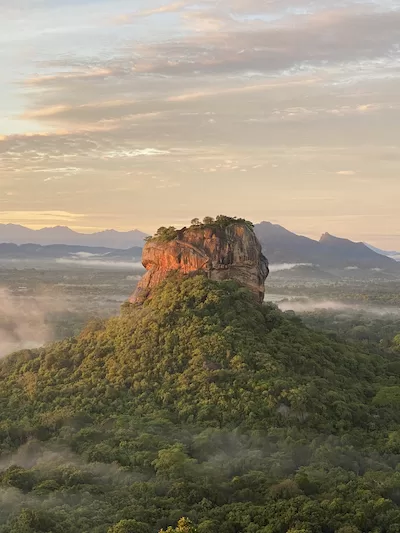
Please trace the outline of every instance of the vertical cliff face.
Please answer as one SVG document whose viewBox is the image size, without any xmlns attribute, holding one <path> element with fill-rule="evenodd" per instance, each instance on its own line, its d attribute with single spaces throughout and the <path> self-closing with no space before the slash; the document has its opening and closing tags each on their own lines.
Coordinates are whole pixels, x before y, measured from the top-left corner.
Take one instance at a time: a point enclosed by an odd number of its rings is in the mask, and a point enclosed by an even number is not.
<svg viewBox="0 0 400 533">
<path fill-rule="evenodd" d="M 150 296 L 153 288 L 161 282 L 172 272 L 178 272 L 184 275 L 203 273 L 214 281 L 234 280 L 248 288 L 261 303 L 264 298 L 265 289 L 264 285 L 269 272 L 267 259 L 263 256 L 260 243 L 249 225 L 240 223 L 233 223 L 225 227 L 211 226 L 189 228 L 177 232 L 176 237 L 166 242 L 156 238 L 151 239 L 144 247 L 142 261 L 147 272 L 139 283 L 136 291 L 129 301 L 133 303 L 140 303 Z"/>
</svg>

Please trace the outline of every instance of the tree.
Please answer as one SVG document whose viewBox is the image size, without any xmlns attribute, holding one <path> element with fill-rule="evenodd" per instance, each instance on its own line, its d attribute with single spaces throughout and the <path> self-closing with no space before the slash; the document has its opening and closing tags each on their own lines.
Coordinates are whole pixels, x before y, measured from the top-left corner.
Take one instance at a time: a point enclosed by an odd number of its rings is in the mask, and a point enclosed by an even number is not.
<svg viewBox="0 0 400 533">
<path fill-rule="evenodd" d="M 393 346 L 394 350 L 399 351 L 400 353 L 400 334 L 399 334 L 395 336 L 393 340 Z"/>
<path fill-rule="evenodd" d="M 208 216 L 203 219 L 203 224 L 206 225 L 213 225 L 215 221 L 214 218 Z"/>
<path fill-rule="evenodd" d="M 35 484 L 35 477 L 33 472 L 17 466 L 12 466 L 1 474 L 0 477 L 1 484 L 8 486 L 15 487 L 24 492 L 28 492 L 32 490 L 32 489 Z"/>
<path fill-rule="evenodd" d="M 288 530 L 287 533 L 311 533 L 311 530 L 308 528 L 292 528 Z"/>
<path fill-rule="evenodd" d="M 150 527 L 146 524 L 142 522 L 139 522 L 135 520 L 122 520 L 116 524 L 108 529 L 108 533 L 150 533 Z"/>
<path fill-rule="evenodd" d="M 176 238 L 176 237 L 178 233 L 176 228 L 172 226 L 168 227 L 160 227 L 157 231 L 155 235 L 150 239 L 150 241 L 154 239 L 155 240 L 163 242 L 168 242 Z"/>
<path fill-rule="evenodd" d="M 10 528 L 9 533 L 55 533 L 60 531 L 52 517 L 47 513 L 43 511 L 27 509 L 23 509 L 18 516 L 12 523 Z"/>
<path fill-rule="evenodd" d="M 376 395 L 373 401 L 374 404 L 381 407 L 386 407 L 390 406 L 400 408 L 400 386 L 396 386 L 388 387 L 387 386 L 381 388 Z"/>
<path fill-rule="evenodd" d="M 169 479 L 176 479 L 184 476 L 185 473 L 190 470 L 196 461 L 188 457 L 181 444 L 177 444 L 168 448 L 160 450 L 158 454 L 158 458 L 152 463 L 158 474 Z"/>
<path fill-rule="evenodd" d="M 191 225 L 194 226 L 200 226 L 201 224 L 200 220 L 198 219 L 200 218 L 195 218 L 191 220 Z"/>
<path fill-rule="evenodd" d="M 171 526 L 166 530 L 160 530 L 160 532 L 158 533 L 197 533 L 198 530 L 194 526 L 190 519 L 184 517 L 179 520 L 176 528 L 172 528 Z"/>
</svg>

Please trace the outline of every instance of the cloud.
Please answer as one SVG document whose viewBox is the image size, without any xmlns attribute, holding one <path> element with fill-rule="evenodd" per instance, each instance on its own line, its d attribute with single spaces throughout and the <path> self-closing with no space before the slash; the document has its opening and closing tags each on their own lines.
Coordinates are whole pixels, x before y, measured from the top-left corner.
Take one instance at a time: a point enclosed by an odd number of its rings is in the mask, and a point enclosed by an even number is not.
<svg viewBox="0 0 400 533">
<path fill-rule="evenodd" d="M 47 221 L 56 222 L 73 222 L 86 216 L 83 214 L 72 213 L 64 211 L 0 211 L 0 223 L 5 222 L 5 223 L 26 221 L 26 223 L 49 222 Z"/>
<path fill-rule="evenodd" d="M 351 176 L 356 174 L 356 172 L 352 170 L 340 170 L 342 171 L 338 171 L 337 174 L 340 175 Z"/>
<path fill-rule="evenodd" d="M 143 148 L 145 149 L 125 150 L 121 151 L 115 150 L 105 153 L 103 157 L 112 159 L 115 158 L 126 158 L 147 157 L 153 157 L 167 155 L 171 154 L 171 152 L 167 150 L 161 150 L 153 148 Z"/>
<path fill-rule="evenodd" d="M 389 54 L 395 50 L 400 37 L 400 11 L 388 12 L 379 12 L 361 7 L 357 9 L 347 9 L 319 12 L 308 15 L 287 17 L 275 23 L 262 23 L 255 21 L 250 21 L 245 25 L 232 24 L 232 29 L 222 32 L 201 33 L 178 40 L 143 46 L 140 51 L 141 59 L 137 60 L 136 71 L 154 73 L 172 76 L 180 76 L 253 72 L 265 73 L 290 69 L 300 65 L 306 68 L 323 65 L 326 61 L 337 62 L 346 62 L 356 59 L 372 59 Z M 205 12 L 200 12 L 199 16 L 203 17 Z"/>
<path fill-rule="evenodd" d="M 42 181 L 47 182 L 56 181 L 61 180 L 65 178 L 64 176 L 54 176 L 46 178 Z"/>
<path fill-rule="evenodd" d="M 333 233 L 383 230 L 388 226 L 399 232 L 397 209 L 399 146 L 394 134 L 398 125 L 400 74 L 398 69 L 399 9 L 390 1 L 320 0 L 203 0 L 177 1 L 97 2 L 95 11 L 87 2 L 38 2 L 24 2 L 26 25 L 21 33 L 17 13 L 2 12 L 0 31 L 3 82 L 0 89 L 5 117 L 0 118 L 0 195 L 4 212 L 51 211 L 86 213 L 85 225 L 104 227 L 104 217 L 110 226 L 140 225 L 150 230 L 174 220 L 189 221 L 200 202 L 208 213 L 218 214 L 220 200 L 228 189 L 234 191 L 229 198 L 230 209 L 253 219 L 269 216 L 283 222 L 289 211 L 299 225 L 306 219 L 314 231 L 328 220 Z M 361 217 L 347 222 L 349 212 Z M 329 202 L 318 202 L 316 198 L 330 198 Z"/>
<path fill-rule="evenodd" d="M 49 117 L 57 115 L 62 113 L 69 109 L 64 105 L 57 105 L 42 109 L 34 110 L 26 112 L 21 118 L 28 119 L 33 119 Z"/>
<path fill-rule="evenodd" d="M 260 92 L 264 92 L 264 91 L 295 86 L 305 86 L 318 83 L 319 79 L 302 78 L 304 79 L 292 79 L 290 78 L 283 81 L 277 80 L 272 80 L 265 83 L 247 84 L 237 87 L 228 87 L 222 88 L 215 87 L 207 91 L 203 91 L 190 93 L 185 93 L 172 96 L 166 100 L 170 102 L 179 102 L 194 101 L 209 98 L 213 98 L 217 96 L 232 95 L 239 95 L 245 93 Z"/>
<path fill-rule="evenodd" d="M 81 80 L 86 81 L 95 78 L 103 79 L 108 76 L 113 74 L 113 71 L 108 69 L 94 69 L 87 72 L 83 71 L 72 72 L 62 73 L 51 75 L 36 76 L 28 79 L 23 82 L 29 86 L 34 86 L 59 84 L 64 82 L 68 80 Z"/>
<path fill-rule="evenodd" d="M 133 22 L 140 18 L 145 18 L 157 15 L 178 12 L 185 8 L 190 2 L 186 0 L 187 1 L 179 1 L 164 5 L 157 8 L 136 11 L 136 12 L 121 15 L 116 18 L 116 23 L 121 24 L 128 24 Z"/>
</svg>

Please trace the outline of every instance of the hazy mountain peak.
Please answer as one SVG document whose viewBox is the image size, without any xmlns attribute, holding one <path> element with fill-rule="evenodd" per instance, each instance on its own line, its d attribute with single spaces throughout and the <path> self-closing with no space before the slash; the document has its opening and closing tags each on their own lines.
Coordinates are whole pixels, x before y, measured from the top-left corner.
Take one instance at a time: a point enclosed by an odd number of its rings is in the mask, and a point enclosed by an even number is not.
<svg viewBox="0 0 400 533">
<path fill-rule="evenodd" d="M 321 235 L 319 242 L 324 243 L 331 242 L 347 240 L 335 236 L 329 233 L 330 232 L 326 232 Z"/>
<path fill-rule="evenodd" d="M 47 227 L 36 230 L 38 234 L 39 233 L 51 233 L 56 234 L 57 231 L 60 234 L 66 234 L 73 235 L 77 233 L 73 231 L 73 230 L 66 226 L 64 226 L 58 225 L 60 226 L 51 227 Z"/>
<path fill-rule="evenodd" d="M 319 265 L 324 268 L 345 268 L 352 266 L 369 269 L 378 268 L 397 272 L 399 267 L 394 260 L 379 254 L 369 248 L 362 243 L 335 236 L 327 232 L 322 235 L 319 241 L 293 233 L 279 226 L 264 222 L 255 226 L 255 231 L 271 263 L 310 264 Z"/>
<path fill-rule="evenodd" d="M 337 248 L 343 248 L 343 250 L 356 250 L 356 249 L 364 251 L 368 256 L 373 251 L 364 244 L 365 243 L 352 241 L 349 239 L 335 236 L 328 233 L 324 233 L 321 237 L 319 243 L 325 245 L 334 246 Z"/>
<path fill-rule="evenodd" d="M 263 221 L 256 225 L 266 228 L 269 227 L 271 228 L 280 229 L 287 231 L 288 231 L 287 229 L 280 225 L 269 221 Z"/>
<path fill-rule="evenodd" d="M 37 230 L 33 230 L 20 225 L 6 224 L 0 224 L 0 242 L 7 243 L 24 244 L 31 243 L 41 245 L 52 245 L 56 244 L 89 246 L 122 249 L 127 249 L 136 246 L 143 246 L 144 239 L 147 235 L 139 230 L 135 230 L 124 232 L 113 230 L 100 231 L 92 234 L 86 234 L 77 232 L 66 226 L 47 227 Z"/>
<path fill-rule="evenodd" d="M 275 224 L 267 221 L 263 221 L 255 226 L 260 233 L 263 233 L 268 232 L 269 234 L 280 235 L 278 234 L 293 235 L 297 235 L 284 227 L 278 224 Z"/>
</svg>

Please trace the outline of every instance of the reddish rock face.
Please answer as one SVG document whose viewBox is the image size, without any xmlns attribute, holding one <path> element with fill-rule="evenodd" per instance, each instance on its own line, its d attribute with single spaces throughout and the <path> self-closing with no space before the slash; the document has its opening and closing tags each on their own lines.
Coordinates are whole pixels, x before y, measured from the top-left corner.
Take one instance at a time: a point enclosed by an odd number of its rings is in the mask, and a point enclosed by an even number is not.
<svg viewBox="0 0 400 533">
<path fill-rule="evenodd" d="M 263 256 L 260 244 L 252 229 L 245 224 L 233 223 L 225 228 L 211 227 L 185 229 L 179 232 L 177 238 L 168 242 L 161 242 L 153 239 L 146 244 L 143 251 L 142 262 L 147 271 L 139 283 L 137 289 L 129 301 L 133 303 L 141 303 L 151 295 L 152 289 L 165 279 L 170 272 L 178 272 L 184 275 L 199 273 L 203 273 L 214 281 L 234 280 L 248 288 L 261 303 L 264 299 L 265 289 L 264 285 L 269 272 L 267 259 Z"/>
</svg>

